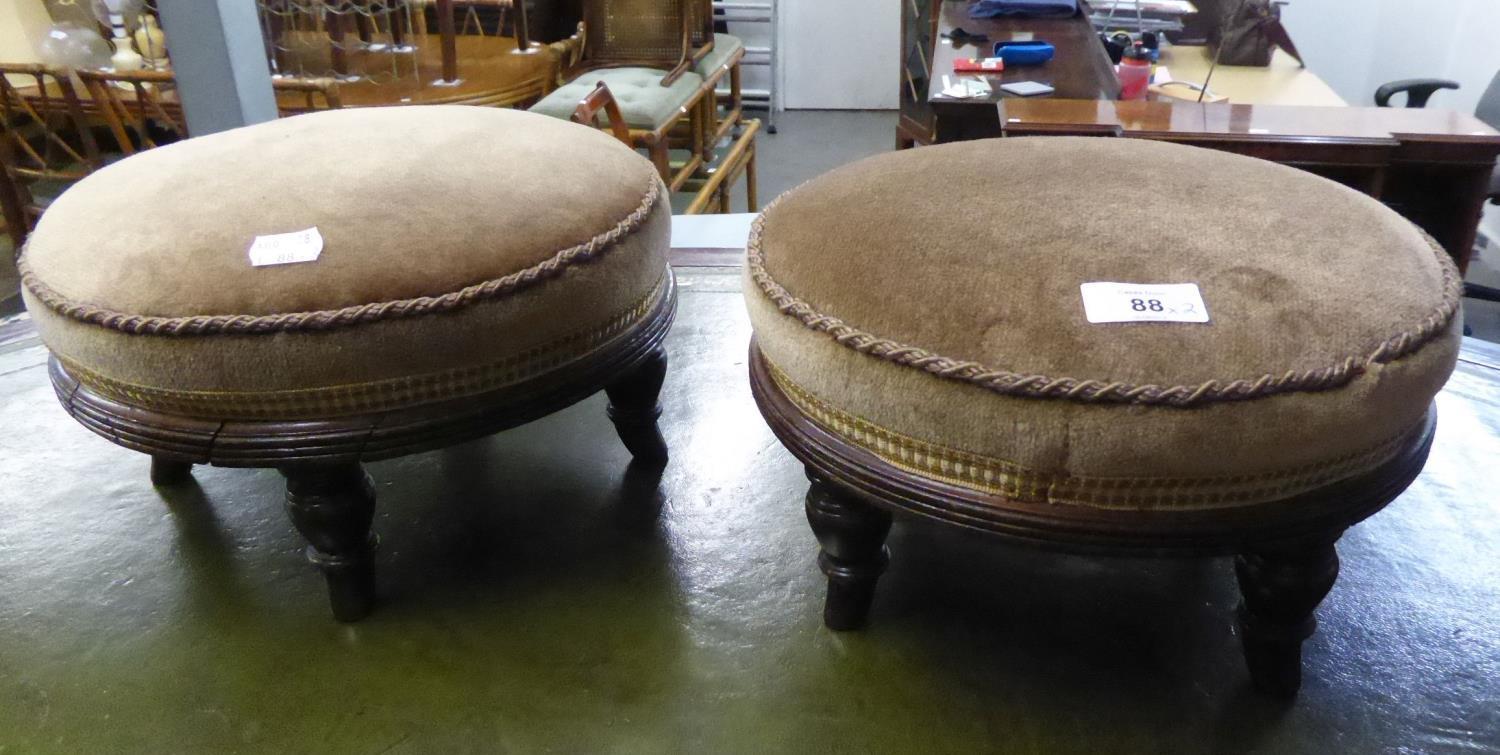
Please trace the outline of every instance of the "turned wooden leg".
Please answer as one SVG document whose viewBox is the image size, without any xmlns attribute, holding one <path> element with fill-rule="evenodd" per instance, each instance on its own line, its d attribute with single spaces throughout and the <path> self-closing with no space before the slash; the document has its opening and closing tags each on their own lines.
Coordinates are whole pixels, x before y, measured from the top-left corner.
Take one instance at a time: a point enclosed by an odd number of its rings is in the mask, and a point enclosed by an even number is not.
<svg viewBox="0 0 1500 755">
<path fill-rule="evenodd" d="M 808 474 L 811 485 L 806 497 L 806 515 L 821 546 L 819 566 L 827 578 L 828 585 L 824 611 L 824 623 L 831 630 L 846 630 L 858 628 L 866 622 L 878 579 L 889 562 L 889 551 L 884 542 L 891 525 L 891 514 L 845 492 L 810 470 Z"/>
<path fill-rule="evenodd" d="M 1333 540 L 1260 550 L 1236 557 L 1236 572 L 1242 595 L 1238 616 L 1245 658 L 1255 687 L 1262 692 L 1285 699 L 1294 698 L 1301 687 L 1301 645 L 1316 629 L 1315 609 L 1327 594 L 1337 578 L 1339 563 Z"/>
<path fill-rule="evenodd" d="M 357 621 L 370 613 L 374 605 L 373 540 L 370 533 L 375 504 L 374 485 L 357 462 L 321 466 L 291 467 L 282 470 L 287 480 L 286 507 L 294 525 L 310 544 L 306 551 L 307 560 L 323 572 L 327 581 L 333 614 L 339 621 Z"/>
<path fill-rule="evenodd" d="M 178 484 L 190 478 L 193 463 L 169 459 L 157 456 L 151 457 L 150 480 L 154 486 L 166 486 Z"/>
<path fill-rule="evenodd" d="M 668 450 L 657 421 L 661 413 L 658 397 L 666 374 L 667 358 L 664 350 L 658 347 L 641 364 L 606 388 L 609 400 L 608 415 L 614 424 L 623 443 L 639 463 L 663 467 L 668 459 Z"/>
</svg>

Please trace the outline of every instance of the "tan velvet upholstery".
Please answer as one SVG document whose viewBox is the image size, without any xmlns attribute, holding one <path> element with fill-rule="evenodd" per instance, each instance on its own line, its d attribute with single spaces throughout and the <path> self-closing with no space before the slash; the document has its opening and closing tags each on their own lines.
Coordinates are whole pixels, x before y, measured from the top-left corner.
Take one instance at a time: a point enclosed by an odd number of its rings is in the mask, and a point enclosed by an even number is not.
<svg viewBox="0 0 1500 755">
<path fill-rule="evenodd" d="M 522 112 L 454 106 L 347 110 L 306 115 L 186 141 L 143 153 L 94 174 L 63 195 L 42 219 L 22 258 L 27 303 L 48 346 L 86 385 L 132 405 L 191 416 L 292 419 L 372 411 L 476 393 L 537 375 L 589 352 L 642 317 L 663 293 L 670 220 L 665 191 L 651 164 L 597 130 Z M 254 236 L 313 227 L 326 238 L 322 256 L 315 262 L 252 268 L 247 253 Z"/>
<path fill-rule="evenodd" d="M 1447 256 L 1411 224 L 1370 198 L 1302 171 L 1228 154 L 1138 139 L 1035 138 L 977 141 L 883 155 L 834 171 L 790 193 L 764 214 L 753 237 L 746 289 L 755 334 L 783 389 L 817 421 L 910 470 L 1025 500 L 1127 508 L 1232 506 L 1280 499 L 1369 469 L 1383 461 L 1415 426 L 1455 365 L 1458 276 Z M 1211 316 L 1211 324 L 1088 324 L 1078 286 L 1089 281 L 1199 284 Z"/>
</svg>

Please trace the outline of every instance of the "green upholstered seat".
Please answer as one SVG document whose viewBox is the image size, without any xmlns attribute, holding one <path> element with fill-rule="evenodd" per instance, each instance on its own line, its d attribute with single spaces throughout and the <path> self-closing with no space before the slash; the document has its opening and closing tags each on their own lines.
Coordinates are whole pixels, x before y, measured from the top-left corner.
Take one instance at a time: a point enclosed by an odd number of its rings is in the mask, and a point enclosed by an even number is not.
<svg viewBox="0 0 1500 755">
<path fill-rule="evenodd" d="M 529 109 L 533 112 L 563 119 L 571 118 L 579 102 L 596 88 L 598 82 L 605 82 L 617 102 L 627 125 L 632 129 L 655 131 L 669 124 L 682 113 L 700 93 L 704 82 L 703 76 L 687 71 L 669 87 L 659 85 L 666 72 L 657 69 L 627 67 L 601 69 L 587 72 L 554 91 Z"/>
<path fill-rule="evenodd" d="M 706 80 L 722 74 L 722 69 L 733 60 L 742 55 L 745 48 L 743 42 L 737 37 L 729 34 L 715 33 L 714 38 L 714 45 L 711 51 L 701 60 L 696 64 L 694 70 Z"/>
<path fill-rule="evenodd" d="M 1430 402 L 1454 367 L 1458 347 L 1460 278 L 1448 255 L 1416 227 L 1368 196 L 1300 170 L 1220 152 L 1134 139 L 1021 138 L 967 142 L 881 155 L 827 174 L 783 196 L 758 220 L 752 235 L 745 290 L 756 338 L 776 384 L 814 423 L 908 471 L 1020 501 L 1125 509 L 1235 507 L 1284 499 L 1376 468 L 1419 432 Z M 1079 287 L 1086 282 L 1198 284 L 1211 322 L 1091 324 L 1086 318 Z"/>
<path fill-rule="evenodd" d="M 283 420 L 360 414 L 472 395 L 528 381 L 592 353 L 645 317 L 668 290 L 666 258 L 670 221 L 666 192 L 650 163 L 601 131 L 523 112 L 473 106 L 350 109 L 306 115 L 197 138 L 145 152 L 94 173 L 59 197 L 38 224 L 21 261 L 26 301 L 44 341 L 67 371 L 93 392 L 129 406 L 188 417 Z M 291 232 L 317 227 L 325 246 L 316 261 L 256 268 L 247 253 L 256 236 Z"/>
</svg>

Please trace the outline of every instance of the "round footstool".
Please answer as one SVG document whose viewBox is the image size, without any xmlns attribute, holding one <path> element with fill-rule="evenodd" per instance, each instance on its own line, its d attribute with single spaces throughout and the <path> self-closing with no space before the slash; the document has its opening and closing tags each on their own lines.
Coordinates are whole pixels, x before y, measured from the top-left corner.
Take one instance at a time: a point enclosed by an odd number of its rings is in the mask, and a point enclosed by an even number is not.
<svg viewBox="0 0 1500 755">
<path fill-rule="evenodd" d="M 1201 149 L 1123 138 L 1031 138 L 978 141 L 883 155 L 827 174 L 787 194 L 756 221 L 749 248 L 746 295 L 754 330 L 749 369 L 756 401 L 777 436 L 806 467 L 812 484 L 805 504 L 828 580 L 825 623 L 836 630 L 861 625 L 889 555 L 882 542 L 897 511 L 1043 546 L 1103 554 L 1236 555 L 1244 646 L 1253 681 L 1263 690 L 1289 697 L 1300 687 L 1300 644 L 1314 629 L 1313 613 L 1338 574 L 1334 544 L 1344 530 L 1392 501 L 1420 472 L 1433 436 L 1432 400 L 1454 368 L 1460 336 L 1455 320 L 1462 282 L 1447 255 L 1415 227 L 1375 201 L 1325 179 L 1267 162 Z"/>
<path fill-rule="evenodd" d="M 327 576 L 335 617 L 353 621 L 370 612 L 374 595 L 371 559 L 373 489 L 360 464 L 446 446 L 534 420 L 605 389 L 618 433 L 638 463 L 661 466 L 668 452 L 655 423 L 666 363 L 661 344 L 675 312 L 674 282 L 666 260 L 670 223 L 669 199 L 651 164 L 600 131 L 524 112 L 456 106 L 348 110 L 301 116 L 194 139 L 139 154 L 87 177 L 59 198 L 41 220 L 20 262 L 27 305 L 51 354 L 51 376 L 62 404 L 80 423 L 113 442 L 152 455 L 152 481 L 162 485 L 186 477 L 193 464 L 279 468 L 287 478 L 287 510 L 309 543 L 308 559 Z"/>
</svg>

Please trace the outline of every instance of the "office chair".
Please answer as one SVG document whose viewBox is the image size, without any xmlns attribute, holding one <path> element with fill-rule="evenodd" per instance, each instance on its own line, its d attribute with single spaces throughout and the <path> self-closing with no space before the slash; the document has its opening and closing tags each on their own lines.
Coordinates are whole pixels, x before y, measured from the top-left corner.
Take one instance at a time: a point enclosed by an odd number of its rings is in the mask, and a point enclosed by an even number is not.
<svg viewBox="0 0 1500 755">
<path fill-rule="evenodd" d="M 1378 88 L 1374 96 L 1376 104 L 1381 107 L 1389 107 L 1391 98 L 1399 93 L 1406 93 L 1406 108 L 1423 108 L 1438 90 L 1461 88 L 1456 81 L 1437 79 L 1409 79 L 1390 82 Z M 1500 72 L 1496 73 L 1479 101 L 1475 113 L 1477 118 L 1500 131 Z M 1500 303 L 1500 289 L 1465 282 L 1465 297 Z M 1488 194 L 1490 203 L 1500 205 L 1500 165 L 1492 175 Z"/>
</svg>

